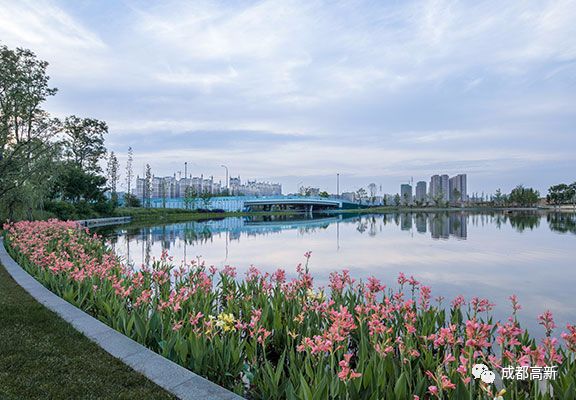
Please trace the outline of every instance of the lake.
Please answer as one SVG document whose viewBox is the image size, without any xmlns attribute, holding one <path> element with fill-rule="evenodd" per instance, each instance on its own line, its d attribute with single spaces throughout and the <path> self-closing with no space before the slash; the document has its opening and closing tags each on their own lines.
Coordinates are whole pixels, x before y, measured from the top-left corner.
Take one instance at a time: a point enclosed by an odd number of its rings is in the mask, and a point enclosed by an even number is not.
<svg viewBox="0 0 576 400">
<path fill-rule="evenodd" d="M 520 317 L 522 324 L 539 337 L 543 331 L 536 322 L 537 315 L 548 309 L 554 312 L 558 326 L 564 329 L 566 322 L 576 323 L 576 262 L 576 213 L 550 213 L 530 211 L 480 213 L 456 211 L 431 213 L 396 213 L 361 215 L 268 216 L 238 217 L 150 226 L 120 226 L 103 231 L 107 240 L 118 254 L 137 267 L 149 263 L 165 249 L 173 256 L 176 265 L 198 259 L 215 266 L 231 265 L 238 268 L 239 277 L 251 264 L 266 272 L 272 272 L 279 267 L 287 269 L 288 277 L 295 276 L 295 266 L 304 260 L 303 254 L 311 250 L 310 269 L 317 285 L 327 286 L 330 272 L 347 268 L 355 279 L 365 279 L 372 275 L 380 279 L 388 286 L 397 287 L 396 280 L 400 271 L 432 287 L 432 296 L 445 296 L 445 303 L 461 293 L 468 299 L 475 296 L 490 299 L 498 305 L 494 314 L 498 319 L 506 318 L 510 311 L 508 296 L 516 293 L 522 306 Z"/>
</svg>

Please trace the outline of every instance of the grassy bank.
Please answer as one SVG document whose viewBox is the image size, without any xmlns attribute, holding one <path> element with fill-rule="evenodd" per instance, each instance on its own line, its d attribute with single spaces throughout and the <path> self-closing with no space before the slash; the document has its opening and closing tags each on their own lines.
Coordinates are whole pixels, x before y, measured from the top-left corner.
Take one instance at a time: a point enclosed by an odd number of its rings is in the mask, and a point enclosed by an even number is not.
<svg viewBox="0 0 576 400">
<path fill-rule="evenodd" d="M 200 212 L 192 210 L 176 209 L 150 208 L 117 208 L 115 212 L 114 216 L 128 216 L 132 217 L 133 222 L 174 222 L 194 220 L 200 220 L 230 217 L 265 215 L 269 216 L 276 215 L 288 215 L 299 214 L 296 212 L 222 212 L 218 213 L 212 212 Z"/>
<path fill-rule="evenodd" d="M 488 212 L 523 211 L 534 211 L 543 210 L 536 207 L 467 207 L 463 208 L 459 207 L 414 207 L 379 206 L 375 207 L 341 210 L 334 210 L 333 213 L 354 214 L 390 213 L 395 213 L 399 212 L 406 213 L 426 213 L 449 212 L 463 211 L 472 212 Z"/>
<path fill-rule="evenodd" d="M 2 265 L 0 265 L 0 336 L 0 399 L 168 399 L 173 398 L 161 388 L 105 352 L 66 322 L 37 302 L 13 281 Z"/>
</svg>

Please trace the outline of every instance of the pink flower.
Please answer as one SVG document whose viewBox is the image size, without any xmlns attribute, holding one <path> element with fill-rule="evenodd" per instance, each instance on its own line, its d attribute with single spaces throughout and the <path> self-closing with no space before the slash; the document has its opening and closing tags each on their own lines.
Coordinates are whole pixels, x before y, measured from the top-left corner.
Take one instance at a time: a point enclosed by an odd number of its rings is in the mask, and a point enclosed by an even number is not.
<svg viewBox="0 0 576 400">
<path fill-rule="evenodd" d="M 538 316 L 539 324 L 541 325 L 545 328 L 546 332 L 546 336 L 550 336 L 553 330 L 556 326 L 551 311 L 547 310 L 542 314 Z"/>
<path fill-rule="evenodd" d="M 563 332 L 561 335 L 562 339 L 566 342 L 566 345 L 569 350 L 573 352 L 576 352 L 576 326 L 571 325 L 567 323 L 566 328 L 568 329 L 568 333 Z"/>
<path fill-rule="evenodd" d="M 339 362 L 339 366 L 341 367 L 341 371 L 338 373 L 338 377 L 343 381 L 346 381 L 357 378 L 362 376 L 362 374 L 356 372 L 352 369 L 351 369 L 349 365 L 352 354 L 348 353 L 344 355 L 344 359 Z"/>
<path fill-rule="evenodd" d="M 437 386 L 432 385 L 428 387 L 428 391 L 431 392 L 429 393 L 435 396 L 438 396 L 438 390 Z"/>
<path fill-rule="evenodd" d="M 466 304 L 465 298 L 461 295 L 459 295 L 451 302 L 452 308 L 457 309 L 461 308 L 462 306 Z"/>
</svg>

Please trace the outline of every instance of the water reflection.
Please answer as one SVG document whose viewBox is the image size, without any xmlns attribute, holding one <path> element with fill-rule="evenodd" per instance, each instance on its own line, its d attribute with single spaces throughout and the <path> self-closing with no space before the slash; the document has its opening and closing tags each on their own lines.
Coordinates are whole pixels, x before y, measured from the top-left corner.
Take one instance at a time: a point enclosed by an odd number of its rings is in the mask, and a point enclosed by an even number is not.
<svg viewBox="0 0 576 400">
<path fill-rule="evenodd" d="M 365 215 L 326 215 L 309 218 L 286 217 L 228 218 L 152 226 L 121 226 L 105 233 L 109 242 L 117 253 L 136 266 L 148 264 L 165 249 L 173 256 L 176 264 L 202 257 L 207 264 L 221 267 L 226 264 L 237 266 L 240 274 L 252 264 L 269 273 L 282 266 L 290 273 L 308 249 L 313 252 L 311 266 L 317 285 L 326 285 L 331 271 L 347 268 L 357 278 L 365 279 L 372 274 L 392 286 L 400 270 L 432 286 L 433 294 L 452 298 L 460 294 L 490 298 L 499 305 L 497 317 L 506 319 L 508 296 L 516 293 L 523 304 L 528 326 L 538 330 L 535 316 L 548 308 L 557 313 L 558 326 L 576 320 L 576 305 L 573 300 L 573 287 L 576 282 L 576 270 L 573 265 L 575 255 L 576 213 L 512 212 L 473 213 L 459 211 L 429 213 L 396 213 Z"/>
</svg>

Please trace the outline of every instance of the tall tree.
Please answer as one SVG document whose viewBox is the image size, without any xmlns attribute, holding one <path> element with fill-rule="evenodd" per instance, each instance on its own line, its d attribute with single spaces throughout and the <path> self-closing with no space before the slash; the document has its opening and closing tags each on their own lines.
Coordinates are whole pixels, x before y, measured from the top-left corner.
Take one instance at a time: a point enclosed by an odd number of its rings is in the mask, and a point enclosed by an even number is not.
<svg viewBox="0 0 576 400">
<path fill-rule="evenodd" d="M 55 94 L 58 90 L 49 86 L 49 77 L 46 73 L 48 63 L 37 59 L 35 54 L 29 50 L 19 48 L 12 50 L 5 46 L 0 46 L 0 213 L 5 212 L 8 218 L 13 218 L 18 209 L 26 209 L 30 217 L 30 210 L 38 205 L 51 182 L 50 175 L 52 168 L 51 163 L 58 150 L 56 144 L 51 140 L 56 133 L 56 123 L 40 106 L 49 97 Z"/>
<path fill-rule="evenodd" d="M 146 164 L 145 174 L 144 189 L 144 199 L 145 207 L 150 208 L 151 206 L 152 188 L 152 174 L 150 164 Z"/>
<path fill-rule="evenodd" d="M 118 183 L 119 179 L 119 163 L 117 158 L 114 152 L 112 151 L 109 156 L 107 166 L 107 179 L 108 187 L 110 191 L 113 204 L 116 206 L 118 201 L 117 188 Z"/>
<path fill-rule="evenodd" d="M 368 186 L 370 196 L 370 200 L 372 204 L 374 204 L 376 199 L 377 185 L 374 183 L 370 183 Z"/>
<path fill-rule="evenodd" d="M 108 128 L 106 122 L 91 118 L 81 118 L 73 115 L 66 118 L 62 125 L 62 130 L 64 134 L 64 154 L 68 160 L 79 167 L 83 170 L 90 173 L 98 173 L 102 171 L 99 162 L 106 153 L 106 149 L 104 145 L 104 135 L 108 133 Z"/>
<path fill-rule="evenodd" d="M 133 177 L 133 151 L 132 147 L 128 147 L 128 155 L 126 167 L 126 174 L 127 194 L 131 196 L 131 184 Z"/>
</svg>

